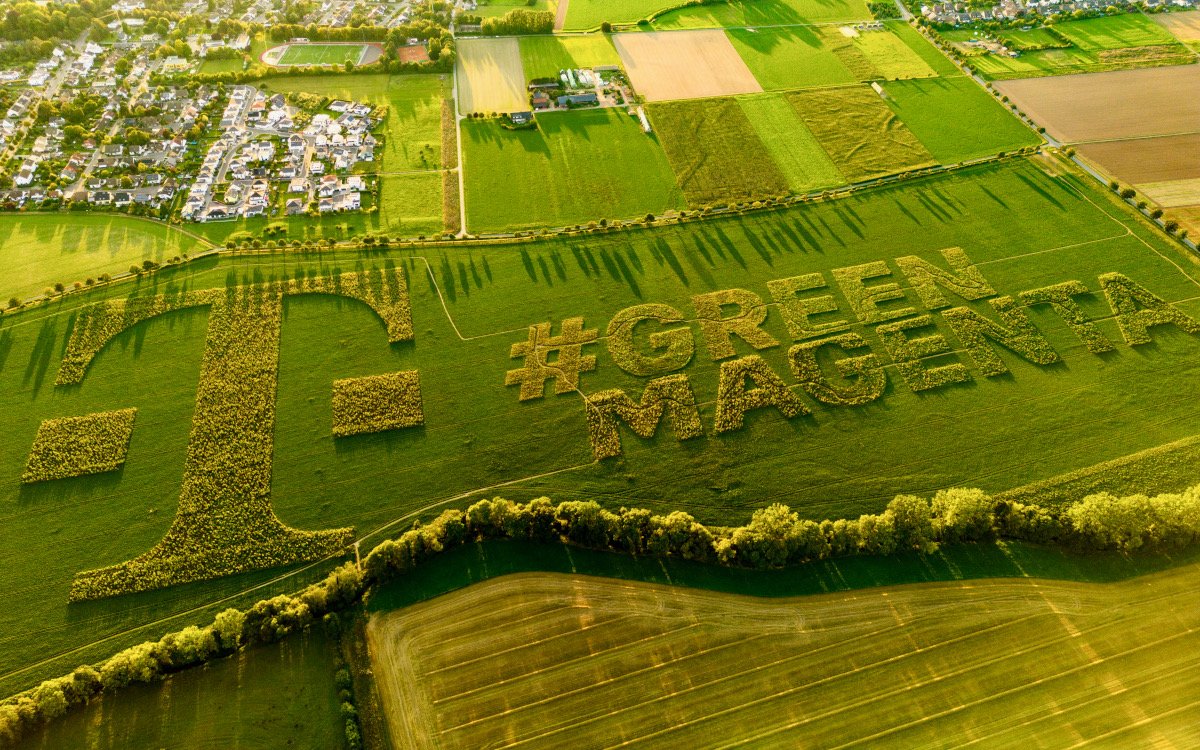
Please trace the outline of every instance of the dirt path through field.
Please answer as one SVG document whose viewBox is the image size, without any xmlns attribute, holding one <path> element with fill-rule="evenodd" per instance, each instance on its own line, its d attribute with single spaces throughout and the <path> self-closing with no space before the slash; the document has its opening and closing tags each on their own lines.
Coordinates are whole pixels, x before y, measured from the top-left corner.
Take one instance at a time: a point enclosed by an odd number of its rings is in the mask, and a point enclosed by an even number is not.
<svg viewBox="0 0 1200 750">
<path fill-rule="evenodd" d="M 559 0 L 556 11 L 556 17 L 554 27 L 554 32 L 561 32 L 564 28 L 567 16 L 569 4 L 570 0 Z"/>
</svg>

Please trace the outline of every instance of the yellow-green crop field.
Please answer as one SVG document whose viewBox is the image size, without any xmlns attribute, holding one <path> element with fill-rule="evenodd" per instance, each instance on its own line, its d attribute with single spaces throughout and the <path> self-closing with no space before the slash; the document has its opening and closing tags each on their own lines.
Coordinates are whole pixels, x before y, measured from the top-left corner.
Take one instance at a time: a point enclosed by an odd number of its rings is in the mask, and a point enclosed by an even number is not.
<svg viewBox="0 0 1200 750">
<path fill-rule="evenodd" d="M 1039 747 L 1190 747 L 1198 732 L 1186 718 L 1200 699 L 1197 671 L 1200 616 L 1192 594 L 1200 578 L 1200 569 L 1191 564 L 1162 573 L 1108 584 L 1019 579 L 924 584 L 790 599 L 764 599 L 602 578 L 543 573 L 501 577 L 414 607 L 373 616 L 369 632 L 392 739 L 399 748 L 554 747 L 634 745 L 640 747 L 1019 747 L 1035 739 Z"/>
</svg>

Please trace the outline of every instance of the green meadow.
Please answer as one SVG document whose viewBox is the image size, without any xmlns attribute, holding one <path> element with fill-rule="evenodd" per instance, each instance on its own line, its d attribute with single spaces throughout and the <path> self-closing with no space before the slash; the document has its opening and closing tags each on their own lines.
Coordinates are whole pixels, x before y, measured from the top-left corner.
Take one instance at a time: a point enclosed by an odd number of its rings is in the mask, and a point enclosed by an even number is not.
<svg viewBox="0 0 1200 750">
<path fill-rule="evenodd" d="M 520 39 L 521 56 L 526 79 L 557 77 L 562 69 L 612 65 L 621 65 L 621 59 L 609 37 L 600 33 L 576 36 L 527 36 Z"/>
<path fill-rule="evenodd" d="M 24 300 L 58 283 L 68 286 L 102 275 L 123 273 L 147 260 L 159 263 L 184 254 L 194 254 L 210 248 L 211 244 L 191 233 L 178 230 L 157 222 L 116 215 L 79 213 L 67 218 L 61 215 L 27 213 L 0 216 L 0 300 L 6 303 L 11 296 Z"/>
<path fill-rule="evenodd" d="M 330 296 L 288 297 L 283 308 L 270 491 L 273 510 L 287 526 L 308 530 L 351 527 L 367 547 L 413 520 L 487 496 L 596 500 L 606 506 L 688 511 L 707 523 L 738 523 L 769 502 L 785 502 L 807 518 L 840 518 L 879 510 L 897 493 L 929 494 L 952 485 L 1004 491 L 1200 434 L 1200 340 L 1171 326 L 1152 327 L 1152 345 L 1127 346 L 1098 287 L 1098 275 L 1118 270 L 1193 315 L 1200 315 L 1197 274 L 1177 250 L 1106 194 L 1054 161 L 1012 159 L 788 209 L 633 231 L 506 244 L 213 257 L 128 283 L 0 318 L 0 408 L 9 426 L 0 443 L 0 497 L 9 510 L 0 531 L 0 579 L 11 604 L 0 615 L 0 683 L 10 692 L 158 633 L 211 618 L 212 606 L 230 606 L 295 589 L 325 568 L 279 569 L 67 606 L 75 573 L 132 559 L 162 539 L 175 515 L 209 316 L 202 309 L 164 314 L 121 333 L 99 354 L 80 386 L 53 384 L 69 333 L 82 307 L 107 295 L 146 295 L 396 266 L 408 274 L 414 341 L 390 344 L 381 319 L 359 302 Z M 902 297 L 882 305 L 909 318 L 926 308 L 890 260 L 910 254 L 944 266 L 940 249 L 959 246 L 1000 296 L 1078 279 L 1089 291 L 1076 300 L 1115 348 L 1093 355 L 1050 309 L 1040 305 L 1026 312 L 1062 361 L 1040 366 L 1000 351 L 1007 373 L 987 376 L 938 312 L 911 337 L 942 335 L 947 349 L 924 364 L 964 366 L 970 380 L 915 393 L 889 357 L 874 326 L 850 322 L 884 364 L 886 388 L 879 400 L 861 407 L 829 406 L 801 393 L 786 357 L 792 337 L 766 282 L 819 273 L 837 310 L 813 321 L 855 320 L 831 270 L 882 261 L 888 265 L 867 285 L 897 283 Z M 809 413 L 788 419 L 772 407 L 750 410 L 741 429 L 718 433 L 713 429 L 720 368 L 696 323 L 682 323 L 693 352 L 681 370 L 695 391 L 705 435 L 680 443 L 666 424 L 650 439 L 622 431 L 623 457 L 597 462 L 593 457 L 581 395 L 618 387 L 638 399 L 647 380 L 624 372 L 608 350 L 607 324 L 619 310 L 647 303 L 670 305 L 688 322 L 698 317 L 694 295 L 739 288 L 764 300 L 762 331 L 776 343 L 757 350 L 734 336 L 735 355 L 757 354 L 802 400 Z M 24 485 L 19 480 L 41 420 L 137 407 L 126 463 L 117 472 Z M 424 426 L 334 440 L 331 433 L 333 380 L 401 371 L 419 371 Z M 549 323 L 553 334 L 571 316 L 599 335 L 582 353 L 597 357 L 573 390 L 522 401 L 505 376 L 523 364 L 509 355 L 535 324 Z M 1185 462 L 1155 476 L 1156 489 L 1178 489 L 1195 481 Z M 656 323 L 638 329 L 634 345 L 653 354 Z M 996 315 L 988 302 L 953 299 L 984 315 Z"/>
<path fill-rule="evenodd" d="M 465 120 L 462 127 L 468 228 L 472 233 L 506 231 L 544 226 L 560 226 L 593 221 L 634 218 L 682 206 L 670 166 L 656 137 L 644 133 L 638 121 L 616 108 L 540 114 L 537 118 L 538 129 L 506 130 L 497 121 Z"/>
</svg>

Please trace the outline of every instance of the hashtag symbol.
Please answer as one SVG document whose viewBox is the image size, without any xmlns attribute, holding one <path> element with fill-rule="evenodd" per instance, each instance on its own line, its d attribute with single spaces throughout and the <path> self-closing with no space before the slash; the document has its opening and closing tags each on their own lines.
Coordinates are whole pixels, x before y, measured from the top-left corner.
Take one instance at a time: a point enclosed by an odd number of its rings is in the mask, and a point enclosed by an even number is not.
<svg viewBox="0 0 1200 750">
<path fill-rule="evenodd" d="M 547 322 L 530 326 L 527 340 L 512 345 L 510 353 L 511 358 L 524 358 L 523 367 L 506 372 L 505 386 L 520 385 L 520 401 L 544 397 L 545 381 L 555 379 L 555 394 L 567 393 L 578 389 L 580 373 L 595 370 L 596 356 L 582 354 L 583 346 L 594 343 L 597 339 L 596 329 L 584 330 L 582 317 L 563 319 L 559 336 L 551 336 L 551 323 Z M 552 352 L 557 352 L 557 357 L 552 363 L 548 358 Z"/>
</svg>

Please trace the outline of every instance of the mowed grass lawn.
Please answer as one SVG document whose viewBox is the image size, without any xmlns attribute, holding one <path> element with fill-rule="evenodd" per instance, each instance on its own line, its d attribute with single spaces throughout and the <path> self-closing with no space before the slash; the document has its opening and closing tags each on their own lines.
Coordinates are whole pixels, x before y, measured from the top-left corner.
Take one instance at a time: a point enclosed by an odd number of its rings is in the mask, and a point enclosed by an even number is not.
<svg viewBox="0 0 1200 750">
<path fill-rule="evenodd" d="M 604 746 L 626 743 L 663 747 L 835 747 L 1022 746 L 1035 737 L 1039 746 L 1060 747 L 1089 742 L 1111 747 L 1192 746 L 1196 737 L 1190 709 L 1200 697 L 1200 609 L 1193 603 L 1200 569 L 1195 563 L 1120 583 L 1097 584 L 1025 579 L 924 584 L 790 599 L 764 599 L 612 579 L 545 573 L 501 577 L 409 608 L 373 617 L 368 630 L 392 736 L 415 734 L 446 748 L 477 748 L 498 737 L 523 747 Z"/>
<path fill-rule="evenodd" d="M 520 52 L 526 78 L 556 78 L 561 70 L 570 68 L 575 69 L 606 65 L 621 65 L 622 61 L 609 36 L 600 34 L 591 34 L 580 36 L 528 36 L 520 38 Z"/>
<path fill-rule="evenodd" d="M 361 303 L 316 295 L 286 301 L 280 346 L 270 503 L 283 523 L 304 530 L 353 526 L 367 548 L 387 531 L 480 496 L 598 501 L 604 505 L 687 511 L 706 523 L 740 523 L 769 502 L 785 502 L 807 518 L 839 518 L 879 511 L 898 493 L 929 495 L 943 487 L 972 486 L 999 492 L 1200 434 L 1200 339 L 1167 326 L 1152 328 L 1153 346 L 1127 347 L 1098 288 L 1098 274 L 1120 271 L 1198 316 L 1197 281 L 1179 250 L 1133 217 L 1106 189 L 1076 175 L 1044 170 L 1042 161 L 1013 159 L 800 206 L 646 230 L 483 245 L 249 254 L 214 258 L 0 319 L 0 407 L 7 428 L 0 440 L 0 502 L 8 509 L 0 533 L 0 582 L 9 602 L 0 615 L 0 690 L 9 693 L 147 638 L 136 626 L 178 613 L 190 614 L 153 625 L 154 633 L 211 617 L 192 609 L 230 596 L 229 607 L 300 587 L 321 569 L 248 591 L 288 571 L 275 570 L 105 601 L 66 605 L 71 582 L 77 572 L 125 561 L 154 546 L 170 527 L 177 505 L 207 324 L 204 310 L 175 312 L 121 333 L 99 356 L 79 387 L 52 385 L 79 306 L 107 295 L 210 288 L 397 264 L 407 272 L 416 340 L 389 346 L 383 322 Z M 787 384 L 796 387 L 786 356 L 792 339 L 766 282 L 820 272 L 839 310 L 823 320 L 854 319 L 830 270 L 912 254 L 943 266 L 939 249 L 960 246 L 999 295 L 1077 279 L 1092 291 L 1076 299 L 1117 349 L 1103 358 L 1090 353 L 1050 309 L 1034 308 L 1028 314 L 1063 359 L 1063 365 L 1039 367 L 1000 352 L 1012 374 L 989 378 L 979 370 L 937 312 L 931 329 L 959 353 L 945 359 L 969 367 L 971 382 L 915 395 L 902 381 L 872 326 L 852 324 L 886 365 L 887 388 L 879 402 L 856 408 L 822 405 L 796 390 L 813 415 L 789 420 L 769 408 L 750 413 L 742 431 L 712 433 L 719 372 L 695 323 L 670 326 L 690 331 L 695 353 L 681 371 L 693 384 L 706 435 L 680 444 L 666 425 L 651 439 L 622 432 L 623 460 L 594 462 L 583 404 L 575 392 L 522 402 L 504 374 L 523 365 L 509 353 L 533 325 L 577 316 L 602 339 L 582 352 L 596 357 L 596 368 L 579 376 L 583 394 L 621 387 L 637 400 L 647 380 L 624 373 L 609 354 L 603 333 L 617 312 L 634 305 L 663 303 L 694 320 L 693 295 L 741 287 L 765 300 L 763 329 L 780 345 L 755 351 L 735 337 L 736 354 L 758 353 Z M 130 407 L 139 408 L 124 468 L 107 474 L 22 486 L 19 481 L 41 420 Z M 425 427 L 335 440 L 331 433 L 333 380 L 414 369 L 419 371 Z M 497 180 L 498 204 L 513 210 L 540 193 Z M 921 305 L 891 263 L 891 274 L 866 283 L 902 283 L 905 299 L 888 306 Z M 657 326 L 639 326 L 635 344 L 649 355 Z M 950 300 L 994 317 L 990 304 Z M 1196 480 L 1185 464 L 1183 486 Z"/>
<path fill-rule="evenodd" d="M 689 206 L 696 207 L 719 203 L 738 202 L 787 194 L 790 183 L 758 135 L 755 128 L 735 98 L 719 98 L 687 101 L 659 102 L 648 106 L 647 110 L 655 129 L 659 134 Z"/>
<path fill-rule="evenodd" d="M 279 61 L 279 65 L 341 65 L 348 61 L 357 64 L 361 59 L 367 46 L 359 44 L 313 44 L 290 44 L 284 51 Z"/>
<path fill-rule="evenodd" d="M 464 120 L 462 131 L 465 164 L 467 223 L 471 233 L 505 231 L 542 226 L 559 226 L 608 219 L 627 219 L 682 206 L 670 167 L 657 139 L 644 133 L 638 121 L 620 110 L 597 109 L 539 115 L 537 130 L 506 130 L 496 121 Z"/>
<path fill-rule="evenodd" d="M 883 87 L 888 96 L 886 102 L 939 163 L 948 164 L 1038 144 L 1040 140 L 1036 134 L 1017 119 L 973 80 L 965 77 L 886 82 Z"/>
<path fill-rule="evenodd" d="M 90 750 L 226 750 L 230 748 L 282 747 L 310 750 L 343 747 L 344 730 L 335 680 L 334 646 L 316 630 L 294 636 L 281 643 L 256 648 L 169 677 L 161 683 L 128 687 L 54 721 L 19 744 L 20 750 L 56 750 L 60 748 L 86 748 Z"/>
<path fill-rule="evenodd" d="M 5 304 L 12 296 L 22 300 L 37 294 L 56 283 L 71 286 L 74 282 L 127 271 L 131 265 L 141 265 L 146 259 L 159 263 L 174 257 L 210 249 L 211 245 L 164 224 L 122 216 L 79 213 L 41 214 L 27 213 L 0 215 L 0 298 Z"/>
</svg>

